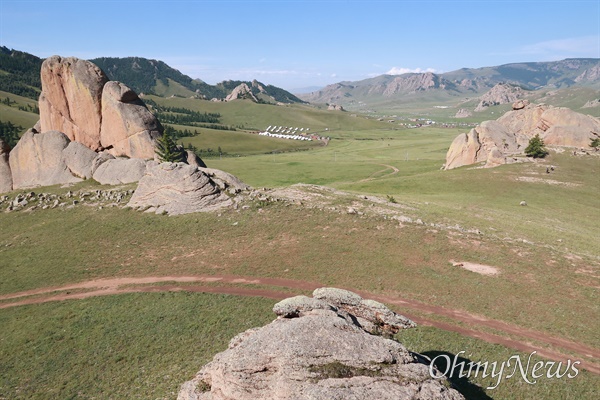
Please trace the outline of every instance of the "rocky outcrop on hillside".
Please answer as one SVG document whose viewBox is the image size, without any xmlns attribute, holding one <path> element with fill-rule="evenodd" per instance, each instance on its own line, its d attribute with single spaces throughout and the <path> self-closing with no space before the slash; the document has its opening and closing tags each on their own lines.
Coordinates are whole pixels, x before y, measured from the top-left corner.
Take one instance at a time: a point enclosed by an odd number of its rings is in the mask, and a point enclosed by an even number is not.
<svg viewBox="0 0 600 400">
<path fill-rule="evenodd" d="M 149 163 L 135 193 L 132 197 L 128 205 L 137 209 L 154 212 L 160 214 L 178 215 L 196 212 L 211 211 L 232 205 L 233 201 L 225 192 L 225 188 L 231 186 L 223 180 L 226 175 L 213 179 L 208 174 L 197 168 L 184 163 Z M 238 190 L 234 188 L 230 193 L 235 194 Z M 214 181 L 221 180 L 221 185 Z M 232 188 L 237 183 L 231 183 Z"/>
<path fill-rule="evenodd" d="M 160 124 L 134 92 L 126 86 L 118 82 L 110 81 L 102 71 L 91 62 L 71 57 L 52 56 L 43 62 L 41 70 L 42 92 L 39 100 L 41 132 L 54 130 L 64 133 L 69 139 L 83 144 L 94 151 L 108 150 L 112 155 L 139 158 L 154 158 L 154 140 L 162 134 L 162 128 Z"/>
<path fill-rule="evenodd" d="M 576 83 L 591 82 L 597 82 L 600 78 L 600 65 L 597 65 L 588 69 L 587 69 L 574 79 Z"/>
<path fill-rule="evenodd" d="M 485 121 L 467 133 L 460 134 L 452 143 L 446 155 L 445 170 L 486 161 L 485 167 L 492 167 L 522 160 L 524 150 L 531 138 L 538 134 L 547 145 L 573 147 L 582 147 L 587 148 L 592 138 L 600 137 L 600 119 L 591 116 L 578 113 L 564 107 L 554 107 L 543 104 L 534 105 L 524 101 L 518 101 L 513 106 L 513 110 L 508 112 L 495 121 Z"/>
<path fill-rule="evenodd" d="M 340 105 L 334 104 L 330 104 L 328 107 L 328 111 L 347 111 Z"/>
<path fill-rule="evenodd" d="M 451 84 L 439 76 L 433 73 L 427 72 L 428 73 L 408 74 L 396 77 L 389 83 L 386 86 L 382 93 L 383 97 L 388 97 L 403 93 L 415 93 L 421 91 L 425 91 L 433 89 L 445 89 Z"/>
<path fill-rule="evenodd" d="M 439 372 L 432 378 L 427 358 L 410 351 L 398 342 L 378 335 L 380 329 L 390 329 L 389 334 L 404 328 L 415 326 L 413 322 L 394 313 L 382 304 L 362 298 L 354 293 L 334 288 L 320 288 L 313 293 L 313 297 L 299 296 L 284 300 L 273 307 L 279 318 L 264 327 L 247 330 L 232 339 L 227 350 L 216 355 L 213 360 L 202 368 L 194 379 L 182 385 L 177 400 L 274 399 L 414 399 L 463 399 L 463 395 L 452 389 Z"/>
<path fill-rule="evenodd" d="M 455 118 L 465 118 L 470 117 L 472 116 L 472 112 L 471 112 L 466 109 L 463 108 L 459 109 L 455 115 Z"/>
<path fill-rule="evenodd" d="M 482 111 L 491 106 L 513 103 L 523 96 L 524 92 L 520 87 L 504 83 L 499 83 L 479 98 L 481 99 L 474 111 Z"/>
<path fill-rule="evenodd" d="M 233 90 L 225 99 L 226 103 L 227 102 L 238 99 L 249 99 L 255 102 L 258 102 L 258 100 L 250 88 L 246 83 L 242 83 L 233 89 Z"/>
<path fill-rule="evenodd" d="M 583 108 L 587 108 L 600 107 L 600 99 L 594 99 L 596 100 L 591 100 L 585 103 L 585 105 L 581 107 Z"/>
</svg>

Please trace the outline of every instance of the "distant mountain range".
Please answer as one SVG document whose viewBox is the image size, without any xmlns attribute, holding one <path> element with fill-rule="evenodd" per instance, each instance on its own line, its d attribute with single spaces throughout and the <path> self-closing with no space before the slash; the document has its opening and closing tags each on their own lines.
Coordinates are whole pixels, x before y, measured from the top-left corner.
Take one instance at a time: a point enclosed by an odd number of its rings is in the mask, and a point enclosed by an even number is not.
<svg viewBox="0 0 600 400">
<path fill-rule="evenodd" d="M 347 106 L 357 102 L 378 102 L 409 97 L 433 97 L 436 93 L 438 98 L 479 96 L 487 92 L 498 84 L 503 83 L 519 87 L 524 90 L 559 89 L 578 86 L 600 89 L 600 59 L 587 59 L 566 59 L 561 61 L 547 62 L 518 63 L 474 69 L 465 68 L 442 74 L 428 73 L 409 73 L 401 75 L 383 75 L 355 82 L 340 82 L 310 93 L 298 95 L 304 100 L 313 103 L 333 103 Z"/>
<path fill-rule="evenodd" d="M 140 57 L 117 58 L 111 57 L 103 57 L 90 60 L 104 71 L 111 80 L 116 80 L 124 83 L 138 93 L 153 94 L 166 97 L 170 96 L 191 97 L 220 100 L 236 98 L 249 98 L 254 101 L 266 103 L 304 103 L 301 99 L 283 89 L 255 81 L 250 82 L 230 80 L 211 85 L 197 79 L 193 79 L 161 61 L 147 59 Z M 10 92 L 37 100 L 41 89 L 40 70 L 43 59 L 33 55 L 4 47 L 0 47 L 0 90 Z"/>
<path fill-rule="evenodd" d="M 111 80 L 121 81 L 139 93 L 154 94 L 165 97 L 173 96 L 198 98 L 223 101 L 240 98 L 262 103 L 299 103 L 303 102 L 337 104 L 347 109 L 364 109 L 375 106 L 381 109 L 404 108 L 421 104 L 463 104 L 481 109 L 491 105 L 506 103 L 514 98 L 526 96 L 529 92 L 536 91 L 541 93 L 538 97 L 543 101 L 546 95 L 541 92 L 573 88 L 585 89 L 584 95 L 580 95 L 579 108 L 585 103 L 600 100 L 600 59 L 568 59 L 552 62 L 515 63 L 498 66 L 473 69 L 465 68 L 442 74 L 428 73 L 409 73 L 401 75 L 383 75 L 355 82 L 341 82 L 307 93 L 295 95 L 283 89 L 255 81 L 238 81 L 228 80 L 212 85 L 185 75 L 163 62 L 139 57 L 116 58 L 112 57 L 103 57 L 90 60 L 104 70 Z M 43 59 L 27 53 L 0 46 L 0 90 L 24 96 L 37 100 L 41 89 L 39 73 Z"/>
</svg>

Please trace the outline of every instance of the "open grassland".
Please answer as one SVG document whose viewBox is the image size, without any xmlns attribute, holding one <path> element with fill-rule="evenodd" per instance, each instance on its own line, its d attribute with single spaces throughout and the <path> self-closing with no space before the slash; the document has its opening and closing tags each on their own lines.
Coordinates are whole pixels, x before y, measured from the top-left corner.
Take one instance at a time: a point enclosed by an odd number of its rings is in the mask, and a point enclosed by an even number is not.
<svg viewBox="0 0 600 400">
<path fill-rule="evenodd" d="M 183 131 L 185 129 L 198 132 L 198 135 L 191 137 L 185 137 L 177 141 L 186 147 L 190 144 L 201 150 L 211 149 L 215 152 L 215 156 L 219 155 L 218 151 L 219 147 L 225 155 L 229 157 L 245 156 L 269 153 L 276 153 L 306 150 L 325 145 L 320 141 L 300 141 L 267 137 L 261 136 L 243 131 L 233 131 L 219 130 L 204 128 L 191 128 L 187 126 L 177 125 L 171 125 L 176 129 Z"/>
<path fill-rule="evenodd" d="M 266 324 L 275 317 L 270 310 L 275 301 L 269 299 L 180 292 L 130 294 L 28 306 L 0 310 L 0 323 L 4 330 L 0 344 L 0 398 L 15 399 L 115 398 L 174 399 L 181 383 L 192 378 L 195 373 L 218 352 L 224 350 L 232 337 L 247 329 Z M 598 381 L 596 376 L 581 370 L 576 378 L 541 379 L 534 385 L 528 385 L 518 375 L 502 382 L 496 389 L 484 389 L 496 383 L 491 378 L 453 379 L 454 385 L 470 399 L 550 399 L 592 399 Z M 518 353 L 505 348 L 433 328 L 421 327 L 399 333 L 398 338 L 410 348 L 433 357 L 441 353 L 453 355 L 467 349 L 469 358 L 474 361 L 501 362 Z M 529 354 L 521 354 L 525 361 Z"/>
<path fill-rule="evenodd" d="M 246 210 L 172 217 L 151 215 L 129 210 L 82 207 L 64 210 L 43 210 L 39 212 L 3 214 L 0 238 L 0 277 L 0 293 L 5 294 L 37 288 L 118 276 L 238 275 L 275 278 L 280 277 L 410 298 L 429 304 L 470 312 L 598 347 L 597 327 L 588 322 L 598 313 L 596 291 L 592 279 L 599 262 L 586 257 L 574 258 L 569 254 L 539 246 L 474 234 L 465 234 L 413 224 L 403 226 L 394 220 L 325 211 L 272 203 L 258 212 L 256 206 Z M 502 274 L 494 277 L 483 276 L 451 265 L 451 260 L 476 262 L 498 267 Z"/>
<path fill-rule="evenodd" d="M 172 107 L 181 107 L 201 112 L 218 113 L 222 115 L 221 123 L 232 126 L 241 126 L 246 129 L 263 130 L 270 126 L 283 126 L 303 128 L 309 128 L 311 132 L 322 132 L 326 129 L 333 130 L 342 129 L 354 131 L 359 131 L 369 129 L 381 129 L 388 128 L 389 124 L 372 119 L 368 119 L 363 116 L 352 116 L 353 114 L 341 112 L 333 112 L 317 108 L 313 106 L 297 104 L 287 105 L 280 105 L 258 104 L 248 101 L 215 102 L 204 100 L 181 98 L 175 97 L 167 99 L 155 96 L 145 96 L 163 106 Z"/>
<path fill-rule="evenodd" d="M 421 217 L 425 220 L 465 225 L 502 238 L 521 239 L 569 252 L 598 256 L 600 229 L 593 215 L 598 216 L 600 201 L 597 195 L 599 190 L 600 156 L 573 157 L 569 152 L 559 153 L 552 152 L 546 159 L 533 163 L 509 165 L 493 169 L 466 167 L 449 171 L 440 170 L 449 144 L 459 131 L 458 129 L 422 128 L 411 130 L 363 132 L 365 139 L 379 133 L 386 136 L 380 140 L 361 140 L 357 133 L 339 131 L 327 147 L 309 152 L 216 160 L 211 161 L 211 166 L 231 172 L 253 186 L 284 186 L 300 182 L 330 186 L 359 193 L 372 193 L 384 196 L 389 195 L 418 209 Z M 527 207 L 518 206 L 522 199 L 528 203 Z M 556 169 L 546 174 L 546 169 L 552 166 Z"/>
</svg>

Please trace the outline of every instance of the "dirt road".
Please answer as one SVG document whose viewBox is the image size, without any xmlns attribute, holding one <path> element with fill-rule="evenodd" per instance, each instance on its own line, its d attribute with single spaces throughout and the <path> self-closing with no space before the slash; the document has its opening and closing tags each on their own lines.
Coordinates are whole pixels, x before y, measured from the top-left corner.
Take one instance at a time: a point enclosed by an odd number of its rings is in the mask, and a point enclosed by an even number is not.
<svg viewBox="0 0 600 400">
<path fill-rule="evenodd" d="M 277 278 L 263 278 L 223 275 L 199 276 L 131 277 L 93 280 L 57 287 L 42 288 L 4 295 L 0 295 L 0 309 L 25 305 L 127 293 L 148 292 L 183 291 L 266 297 L 278 300 L 292 296 L 288 290 L 309 291 L 324 286 L 319 283 Z M 596 374 L 600 374 L 600 366 L 598 362 L 600 350 L 561 338 L 555 337 L 536 331 L 460 310 L 456 310 L 430 305 L 410 299 L 379 295 L 350 289 L 358 293 L 365 298 L 370 298 L 390 305 L 395 311 L 412 319 L 419 324 L 455 332 L 491 343 L 500 344 L 527 353 L 535 351 L 542 357 L 556 361 L 574 360 L 574 357 L 549 348 L 531 343 L 530 340 L 545 344 L 550 347 L 558 347 L 578 356 L 580 367 Z M 422 317 L 423 314 L 444 317 L 470 327 L 461 326 L 428 318 Z M 520 341 L 509 337 L 480 331 L 476 328 L 490 328 L 508 335 L 525 339 Z M 252 285 L 272 286 L 288 289 L 287 292 L 274 290 L 249 288 Z M 202 286 L 195 283 L 214 283 L 246 286 Z M 420 315 L 413 315 L 410 310 L 419 312 Z"/>
</svg>

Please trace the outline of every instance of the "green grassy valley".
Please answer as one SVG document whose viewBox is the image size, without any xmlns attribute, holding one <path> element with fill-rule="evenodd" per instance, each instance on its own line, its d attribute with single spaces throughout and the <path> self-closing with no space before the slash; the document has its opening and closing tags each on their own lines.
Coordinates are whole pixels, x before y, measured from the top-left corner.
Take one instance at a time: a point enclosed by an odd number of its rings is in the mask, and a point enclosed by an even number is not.
<svg viewBox="0 0 600 400">
<path fill-rule="evenodd" d="M 0 195 L 0 395 L 0 399 L 127 398 L 173 399 L 181 383 L 189 379 L 239 332 L 273 321 L 272 304 L 285 297 L 310 293 L 314 287 L 330 286 L 349 289 L 389 305 L 393 310 L 417 321 L 419 326 L 394 336 L 412 350 L 432 357 L 443 354 L 500 363 L 517 354 L 526 359 L 534 351 L 533 362 L 579 360 L 581 372 L 572 378 L 541 378 L 533 385 L 514 377 L 490 390 L 491 378 L 452 378 L 450 383 L 468 399 L 593 399 L 600 384 L 600 339 L 595 321 L 599 313 L 600 155 L 591 148 L 577 153 L 554 147 L 546 158 L 488 169 L 476 164 L 447 171 L 441 169 L 452 140 L 479 122 L 500 117 L 511 105 L 497 105 L 463 119 L 454 118 L 456 109 L 445 96 L 419 101 L 419 94 L 378 110 L 361 105 L 346 113 L 311 104 L 260 104 L 249 100 L 217 101 L 193 98 L 201 83 L 173 75 L 164 81 L 151 76 L 141 82 L 153 89 L 141 97 L 164 118 L 194 116 L 202 121 L 162 124 L 177 132 L 188 132 L 177 143 L 200 154 L 209 167 L 229 172 L 257 190 L 258 196 L 244 198 L 240 205 L 215 212 L 170 216 L 138 211 L 117 202 L 74 201 L 76 194 L 136 188 L 135 183 L 107 187 L 89 178 L 77 184 L 27 189 Z M 27 130 L 39 119 L 35 99 L 0 91 L 0 119 Z M 539 92 L 534 100 L 579 108 L 597 93 L 587 87 Z M 270 126 L 300 128 L 316 137 L 310 142 L 257 135 Z M 70 199 L 64 206 L 42 208 L 36 197 L 42 191 Z M 21 211 L 10 211 L 9 199 L 34 191 Z"/>
</svg>

